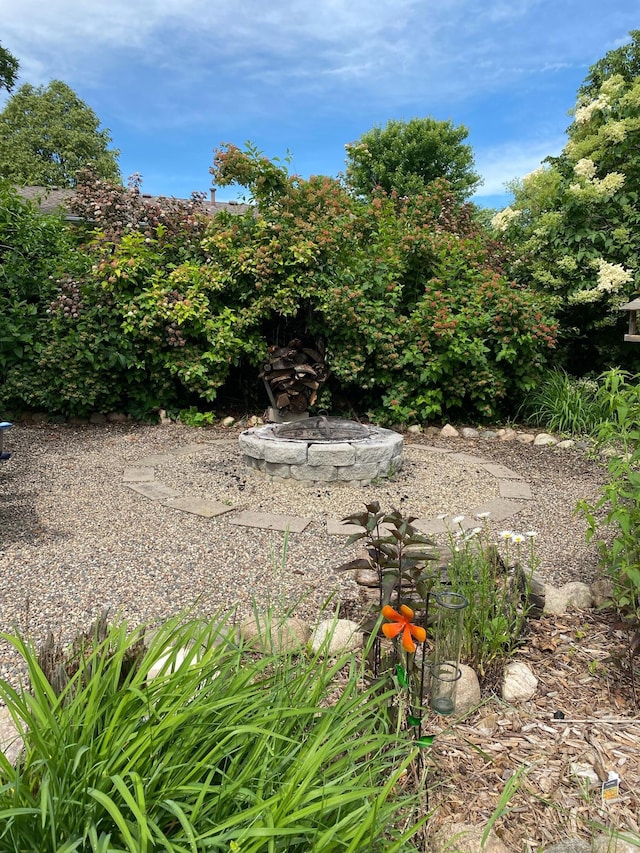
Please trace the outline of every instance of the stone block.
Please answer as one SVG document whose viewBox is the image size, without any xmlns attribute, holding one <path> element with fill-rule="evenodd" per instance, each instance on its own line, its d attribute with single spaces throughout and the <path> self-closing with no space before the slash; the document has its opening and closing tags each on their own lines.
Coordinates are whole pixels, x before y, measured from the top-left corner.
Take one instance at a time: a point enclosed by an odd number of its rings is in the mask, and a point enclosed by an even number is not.
<svg viewBox="0 0 640 853">
<path fill-rule="evenodd" d="M 243 455 L 243 462 L 245 466 L 252 468 L 259 471 L 264 472 L 267 463 L 263 459 L 250 456 L 246 455 Z"/>
<path fill-rule="evenodd" d="M 273 440 L 275 441 L 265 441 L 263 446 L 262 457 L 266 462 L 281 463 L 292 465 L 297 465 L 306 464 L 307 458 L 307 442 L 290 442 Z"/>
<path fill-rule="evenodd" d="M 341 481 L 364 480 L 368 480 L 375 479 L 379 474 L 379 466 L 377 462 L 358 462 L 348 467 L 337 468 L 337 474 L 336 479 Z"/>
<path fill-rule="evenodd" d="M 270 462 L 264 462 L 264 466 L 260 469 L 267 475 L 283 479 L 289 479 L 291 476 L 291 466 L 287 464 Z"/>
<path fill-rule="evenodd" d="M 354 446 L 346 442 L 326 444 L 315 443 L 309 445 L 307 455 L 307 464 L 311 466 L 333 465 L 338 466 L 349 466 L 354 464 L 356 460 L 356 451 Z"/>
<path fill-rule="evenodd" d="M 352 469 L 339 469 L 334 466 L 315 466 L 311 467 L 306 465 L 291 465 L 291 478 L 303 481 L 322 482 L 333 481 L 338 479 L 338 471 L 349 471 Z"/>
<path fill-rule="evenodd" d="M 266 442 L 260 440 L 253 435 L 249 430 L 245 432 L 241 433 L 238 439 L 238 443 L 241 450 L 246 456 L 260 459 L 264 458 L 263 453 Z"/>
</svg>

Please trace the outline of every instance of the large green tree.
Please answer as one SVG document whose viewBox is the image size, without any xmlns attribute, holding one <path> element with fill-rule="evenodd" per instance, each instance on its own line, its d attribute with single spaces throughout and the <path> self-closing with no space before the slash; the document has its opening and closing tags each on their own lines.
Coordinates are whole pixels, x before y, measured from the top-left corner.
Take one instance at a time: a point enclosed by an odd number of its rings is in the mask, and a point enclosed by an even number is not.
<svg viewBox="0 0 640 853">
<path fill-rule="evenodd" d="M 93 111 L 71 88 L 61 81 L 52 81 L 48 86 L 34 87 L 29 84 L 22 85 L 9 100 L 0 117 L 0 176 L 20 185 L 33 185 L 73 187 L 76 181 L 76 172 L 89 165 L 102 178 L 119 181 L 120 175 L 117 159 L 119 152 L 109 147 L 112 140 L 108 130 L 100 128 L 100 122 Z"/>
<path fill-rule="evenodd" d="M 512 271 L 521 281 L 533 281 L 537 287 L 557 295 L 567 364 L 574 371 L 601 369 L 615 363 L 630 364 L 640 353 L 622 342 L 626 318 L 619 308 L 640 291 L 640 150 L 637 144 L 640 127 L 640 31 L 635 31 L 632 43 L 611 53 L 593 67 L 579 93 L 567 142 L 560 156 L 548 159 L 541 168 L 512 186 L 516 201 L 494 217 L 493 224 L 516 249 L 517 262 Z"/>
<path fill-rule="evenodd" d="M 384 127 L 376 126 L 362 135 L 358 140 L 347 145 L 346 178 L 348 184 L 358 195 L 370 197 L 378 187 L 389 193 L 395 192 L 400 196 L 414 196 L 423 192 L 432 181 L 443 178 L 447 180 L 454 195 L 460 200 L 467 199 L 482 180 L 474 171 L 473 148 L 464 142 L 468 135 L 468 129 L 462 125 L 455 127 L 451 121 L 439 121 L 431 117 L 403 121 L 391 120 Z"/>
<path fill-rule="evenodd" d="M 19 66 L 18 60 L 5 48 L 0 43 L 0 90 L 5 89 L 11 91 L 16 82 Z"/>
</svg>

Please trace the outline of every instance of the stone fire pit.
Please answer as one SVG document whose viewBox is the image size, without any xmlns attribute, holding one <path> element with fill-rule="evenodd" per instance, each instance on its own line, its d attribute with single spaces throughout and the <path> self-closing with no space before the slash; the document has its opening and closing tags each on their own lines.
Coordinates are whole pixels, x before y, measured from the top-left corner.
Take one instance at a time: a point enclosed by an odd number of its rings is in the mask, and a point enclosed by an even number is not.
<svg viewBox="0 0 640 853">
<path fill-rule="evenodd" d="M 316 417 L 301 421 L 281 424 L 270 424 L 245 430 L 240 434 L 239 441 L 245 464 L 269 476 L 313 482 L 343 482 L 353 486 L 367 485 L 377 478 L 386 478 L 401 469 L 403 461 L 403 437 L 394 431 L 338 418 Z"/>
</svg>

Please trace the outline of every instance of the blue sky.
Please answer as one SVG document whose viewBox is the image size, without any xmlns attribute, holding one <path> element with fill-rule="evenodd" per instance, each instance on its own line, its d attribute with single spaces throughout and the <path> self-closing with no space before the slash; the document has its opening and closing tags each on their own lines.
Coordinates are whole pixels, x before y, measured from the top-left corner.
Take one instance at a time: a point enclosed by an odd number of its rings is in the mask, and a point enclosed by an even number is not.
<svg viewBox="0 0 640 853">
<path fill-rule="evenodd" d="M 482 205 L 501 207 L 508 203 L 504 182 L 531 172 L 543 158 L 561 151 L 577 89 L 593 63 L 628 39 L 628 31 L 640 27 L 639 0 L 466 0 L 140 0 L 0 0 L 0 42 L 21 61 L 19 83 L 44 84 L 60 78 L 91 106 L 119 149 L 122 174 L 142 173 L 144 192 L 187 197 L 194 190 L 209 190 L 213 149 L 225 141 L 241 146 L 249 139 L 270 158 L 292 154 L 291 170 L 297 173 L 338 175 L 344 168 L 345 146 L 376 124 L 425 116 L 465 125 L 484 184 L 475 200 Z M 235 189 L 218 190 L 218 200 L 238 197 Z"/>
</svg>

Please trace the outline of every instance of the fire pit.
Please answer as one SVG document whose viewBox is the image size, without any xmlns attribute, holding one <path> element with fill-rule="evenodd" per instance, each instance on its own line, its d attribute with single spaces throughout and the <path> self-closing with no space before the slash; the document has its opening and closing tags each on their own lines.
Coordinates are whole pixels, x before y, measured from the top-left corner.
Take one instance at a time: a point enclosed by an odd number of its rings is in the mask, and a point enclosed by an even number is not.
<svg viewBox="0 0 640 853">
<path fill-rule="evenodd" d="M 339 418 L 313 417 L 306 420 L 261 426 L 242 431 L 239 440 L 245 464 L 269 476 L 313 482 L 342 482 L 358 486 L 367 485 L 377 478 L 388 478 L 403 466 L 403 437 L 396 432 Z"/>
</svg>

